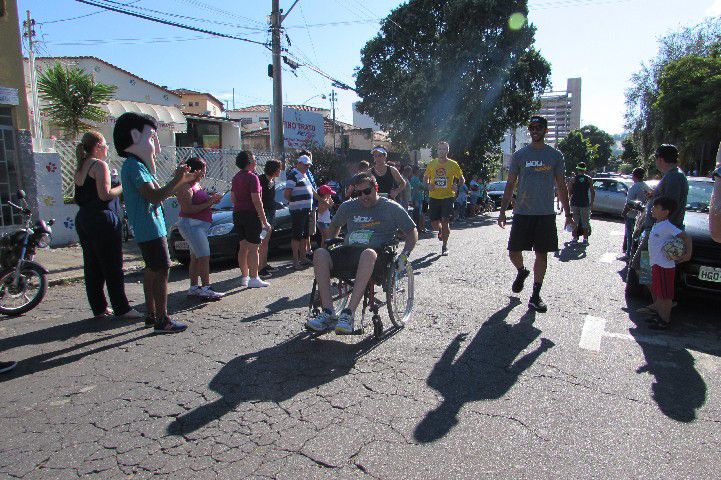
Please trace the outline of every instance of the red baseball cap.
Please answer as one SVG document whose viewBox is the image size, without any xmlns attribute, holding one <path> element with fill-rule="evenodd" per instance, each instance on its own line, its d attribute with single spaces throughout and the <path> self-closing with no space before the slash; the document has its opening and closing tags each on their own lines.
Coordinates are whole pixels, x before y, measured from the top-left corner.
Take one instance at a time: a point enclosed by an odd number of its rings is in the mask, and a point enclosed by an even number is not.
<svg viewBox="0 0 721 480">
<path fill-rule="evenodd" d="M 328 185 L 322 185 L 318 190 L 318 194 L 321 195 L 334 195 L 337 193 Z"/>
</svg>

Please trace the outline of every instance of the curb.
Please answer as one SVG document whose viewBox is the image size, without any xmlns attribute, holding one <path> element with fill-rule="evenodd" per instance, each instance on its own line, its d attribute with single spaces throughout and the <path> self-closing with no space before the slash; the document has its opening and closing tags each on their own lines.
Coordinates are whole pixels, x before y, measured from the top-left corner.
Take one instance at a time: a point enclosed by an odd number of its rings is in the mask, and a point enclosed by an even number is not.
<svg viewBox="0 0 721 480">
<path fill-rule="evenodd" d="M 75 283 L 79 283 L 84 281 L 84 274 L 80 273 L 81 274 L 66 277 L 49 280 L 48 285 L 49 287 L 66 285 L 70 285 Z M 123 271 L 125 275 L 133 275 L 139 273 L 143 271 L 145 267 L 141 265 L 136 265 L 130 267 L 124 268 Z M 178 266 L 183 265 L 174 261 L 172 266 L 171 264 L 171 269 Z"/>
</svg>

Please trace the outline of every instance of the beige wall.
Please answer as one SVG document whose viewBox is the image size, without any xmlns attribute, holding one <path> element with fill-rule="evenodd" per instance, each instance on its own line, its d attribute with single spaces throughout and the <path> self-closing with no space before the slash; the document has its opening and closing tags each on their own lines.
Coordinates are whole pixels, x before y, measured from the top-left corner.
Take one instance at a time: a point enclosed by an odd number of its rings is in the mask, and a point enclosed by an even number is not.
<svg viewBox="0 0 721 480">
<path fill-rule="evenodd" d="M 20 40 L 19 22 L 17 4 L 16 0 L 6 0 L 6 14 L 0 18 L 0 37 L 2 41 L 2 48 L 0 48 L 0 87 L 10 88 L 18 90 L 19 105 L 12 107 L 15 125 L 20 130 L 29 130 L 28 107 L 25 95 L 25 88 L 21 45 Z"/>
<path fill-rule="evenodd" d="M 191 114 L 208 115 L 219 117 L 222 116 L 222 107 L 205 95 L 184 94 L 181 99 L 182 104 L 181 109 L 183 112 Z M 196 106 L 196 101 L 199 105 Z"/>
</svg>

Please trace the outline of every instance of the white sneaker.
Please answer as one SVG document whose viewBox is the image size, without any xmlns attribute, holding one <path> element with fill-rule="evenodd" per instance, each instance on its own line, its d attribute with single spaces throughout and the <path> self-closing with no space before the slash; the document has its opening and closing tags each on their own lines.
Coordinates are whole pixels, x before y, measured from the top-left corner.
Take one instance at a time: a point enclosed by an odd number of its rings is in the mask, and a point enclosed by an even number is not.
<svg viewBox="0 0 721 480">
<path fill-rule="evenodd" d="M 129 320 L 137 320 L 145 317 L 145 315 L 139 312 L 132 308 L 129 311 L 121 315 L 116 316 L 118 319 Z"/>
<path fill-rule="evenodd" d="M 336 334 L 347 335 L 354 333 L 354 319 L 352 313 L 348 310 L 345 309 L 340 313 L 335 329 Z"/>
<path fill-rule="evenodd" d="M 248 280 L 247 287 L 250 288 L 257 288 L 268 287 L 269 283 L 262 280 L 258 277 L 254 277 L 256 278 L 251 278 Z"/>
<path fill-rule="evenodd" d="M 307 329 L 317 332 L 323 332 L 331 330 L 335 327 L 337 321 L 335 315 L 331 312 L 329 312 L 324 309 L 322 309 L 320 313 L 315 317 L 307 321 L 305 325 Z"/>
<path fill-rule="evenodd" d="M 200 296 L 201 288 L 201 287 L 197 285 L 192 285 L 187 291 L 187 296 Z"/>
<path fill-rule="evenodd" d="M 241 276 L 240 278 L 240 282 L 241 286 L 247 287 L 249 282 L 249 277 L 247 276 Z"/>
<path fill-rule="evenodd" d="M 198 295 L 202 298 L 213 301 L 220 300 L 223 296 L 223 294 L 216 292 L 209 287 L 211 286 L 205 286 L 200 289 L 200 293 Z"/>
</svg>

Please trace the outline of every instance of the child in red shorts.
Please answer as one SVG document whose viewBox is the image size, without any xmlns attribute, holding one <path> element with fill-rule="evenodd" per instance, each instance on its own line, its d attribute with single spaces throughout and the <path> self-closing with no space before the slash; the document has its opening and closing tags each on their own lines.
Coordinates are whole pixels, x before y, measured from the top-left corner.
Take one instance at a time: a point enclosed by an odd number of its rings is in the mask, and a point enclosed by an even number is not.
<svg viewBox="0 0 721 480">
<path fill-rule="evenodd" d="M 658 317 L 651 321 L 651 328 L 660 329 L 668 328 L 675 288 L 675 271 L 676 263 L 687 261 L 691 258 L 692 244 L 690 237 L 684 232 L 670 222 L 668 218 L 678 206 L 673 199 L 666 197 L 660 197 L 654 201 L 650 215 L 656 220 L 649 235 L 648 247 L 650 262 L 652 266 L 652 278 L 651 291 L 654 302 L 646 308 L 657 313 Z M 675 262 L 667 257 L 663 250 L 664 246 L 675 237 L 683 238 L 686 248 L 686 252 L 684 256 Z"/>
</svg>

